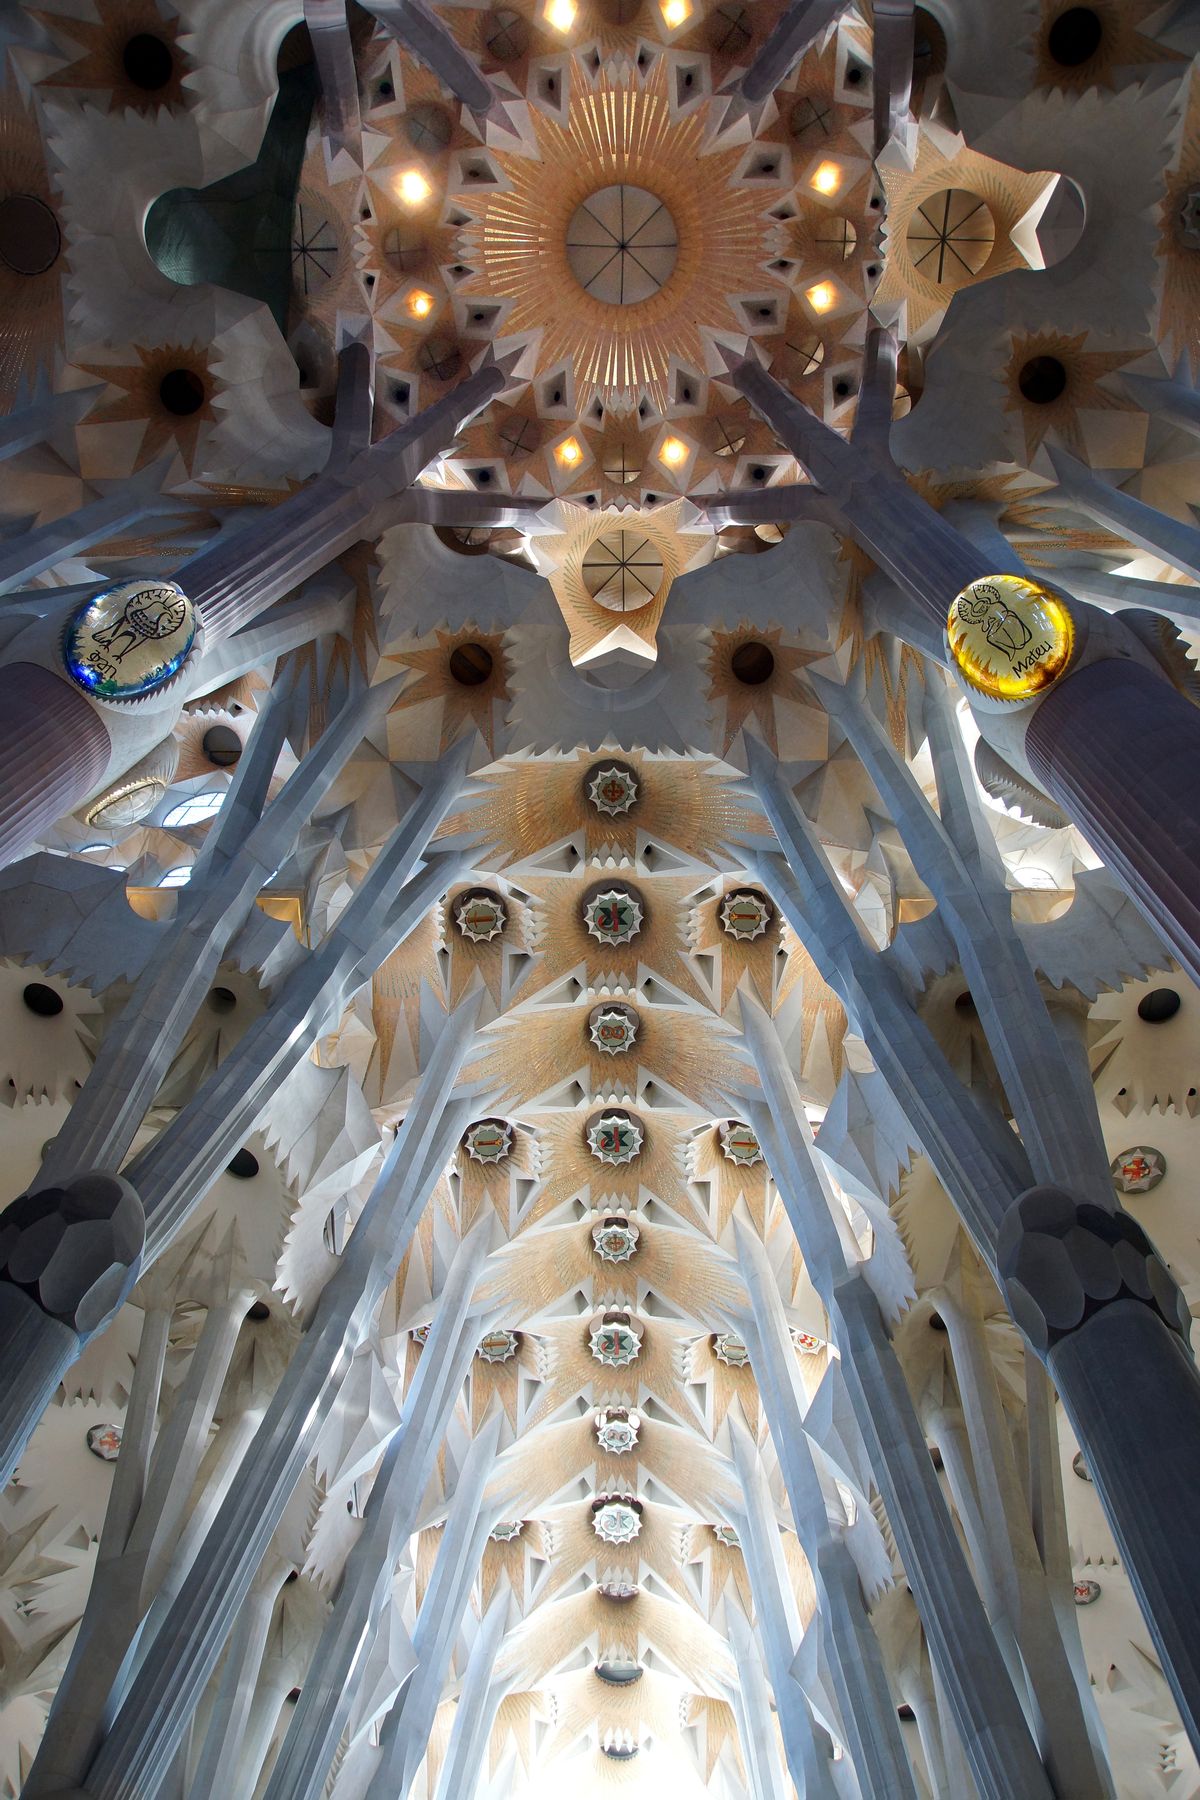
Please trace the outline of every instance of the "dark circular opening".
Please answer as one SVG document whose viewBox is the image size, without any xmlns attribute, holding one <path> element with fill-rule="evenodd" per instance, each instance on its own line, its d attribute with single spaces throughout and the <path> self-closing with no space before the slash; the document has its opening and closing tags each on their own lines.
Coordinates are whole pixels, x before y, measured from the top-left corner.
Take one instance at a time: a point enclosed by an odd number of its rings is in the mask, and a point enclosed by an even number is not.
<svg viewBox="0 0 1200 1800">
<path fill-rule="evenodd" d="M 1139 1018 L 1145 1022 L 1156 1024 L 1164 1022 L 1172 1018 L 1179 1012 L 1181 1005 L 1181 998 L 1178 992 L 1170 988 L 1164 987 L 1153 990 L 1139 1002 L 1137 1010 Z"/>
<path fill-rule="evenodd" d="M 1063 393 L 1067 384 L 1067 372 L 1059 358 L 1047 355 L 1038 355 L 1028 360 L 1019 371 L 1018 380 L 1019 391 L 1024 398 L 1034 404 L 1042 405 L 1051 403 Z"/>
<path fill-rule="evenodd" d="M 22 998 L 27 1009 L 39 1017 L 48 1018 L 57 1016 L 64 1011 L 64 1003 L 59 993 L 47 984 L 35 982 L 24 986 Z"/>
<path fill-rule="evenodd" d="M 929 1450 L 932 1467 L 937 1471 L 941 1471 L 944 1466 L 943 1454 L 938 1446 L 934 1445 Z"/>
<path fill-rule="evenodd" d="M 476 686 L 484 684 L 492 675 L 494 667 L 494 658 L 490 650 L 478 643 L 467 643 L 456 646 L 449 656 L 449 670 L 452 678 L 461 685 Z"/>
<path fill-rule="evenodd" d="M 202 740 L 203 753 L 213 765 L 220 768 L 233 767 L 240 758 L 243 748 L 242 741 L 236 732 L 226 725 L 216 725 L 207 730 Z"/>
<path fill-rule="evenodd" d="M 944 1320 L 940 1314 L 935 1311 L 930 1314 L 928 1323 L 931 1329 L 935 1331 L 944 1333 L 948 1330 Z"/>
<path fill-rule="evenodd" d="M 209 991 L 207 999 L 210 1010 L 219 1014 L 226 1014 L 234 1010 L 237 1004 L 237 997 L 235 991 L 223 986 L 216 986 Z"/>
<path fill-rule="evenodd" d="M 897 1709 L 897 1718 L 903 1722 L 913 1722 L 915 1718 L 913 1708 L 907 1703 L 901 1703 Z"/>
<path fill-rule="evenodd" d="M 976 1011 L 975 1003 L 969 990 L 965 990 L 956 997 L 954 1004 L 956 1012 L 963 1014 L 974 1015 Z"/>
<path fill-rule="evenodd" d="M 731 657 L 731 670 L 737 680 L 746 685 L 759 685 L 765 683 L 773 674 L 775 666 L 774 655 L 767 645 L 758 641 L 749 641 L 738 646 Z"/>
<path fill-rule="evenodd" d="M 847 70 L 846 77 L 847 85 L 851 85 L 856 86 L 862 83 L 864 77 L 864 73 L 861 67 L 856 66 L 852 66 Z"/>
<path fill-rule="evenodd" d="M 266 1302 L 260 1300 L 253 1303 L 248 1310 L 245 1316 L 248 1321 L 256 1323 L 264 1322 L 270 1318 L 270 1309 Z"/>
<path fill-rule="evenodd" d="M 128 40 L 122 52 L 122 63 L 125 74 L 132 84 L 143 91 L 151 92 L 161 89 L 170 81 L 175 66 L 170 48 L 161 38 L 149 33 L 137 33 Z"/>
<path fill-rule="evenodd" d="M 166 372 L 159 384 L 159 398 L 164 408 L 174 416 L 192 416 L 203 406 L 206 396 L 205 384 L 193 370 L 180 368 Z"/>
<path fill-rule="evenodd" d="M 297 1704 L 301 1695 L 301 1689 L 295 1686 L 286 1697 L 288 1704 Z"/>
<path fill-rule="evenodd" d="M 46 272 L 57 260 L 61 247 L 61 232 L 55 215 L 43 201 L 33 195 L 15 194 L 0 200 L 0 260 L 15 273 L 31 276 Z"/>
<path fill-rule="evenodd" d="M 1051 25 L 1047 38 L 1047 48 L 1052 59 L 1062 67 L 1077 67 L 1091 58 L 1099 48 L 1102 37 L 1102 22 L 1097 13 L 1088 7 L 1071 7 L 1061 14 Z"/>
<path fill-rule="evenodd" d="M 256 1156 L 249 1150 L 243 1147 L 237 1151 L 227 1166 L 227 1174 L 242 1181 L 252 1179 L 259 1173 L 260 1165 Z"/>
<path fill-rule="evenodd" d="M 630 1685 L 640 1680 L 644 1672 L 641 1666 L 634 1664 L 620 1664 L 609 1662 L 600 1662 L 594 1667 L 596 1676 L 610 1685 Z"/>
</svg>

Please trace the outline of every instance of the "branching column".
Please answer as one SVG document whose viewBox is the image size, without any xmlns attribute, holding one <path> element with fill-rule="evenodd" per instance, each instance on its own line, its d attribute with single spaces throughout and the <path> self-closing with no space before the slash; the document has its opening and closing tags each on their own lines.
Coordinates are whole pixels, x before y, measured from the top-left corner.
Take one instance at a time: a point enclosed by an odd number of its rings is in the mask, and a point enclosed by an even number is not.
<svg viewBox="0 0 1200 1800">
<path fill-rule="evenodd" d="M 1076 823 L 1197 981 L 1200 975 L 1200 791 L 1191 775 L 1200 760 L 1200 716 L 1113 621 L 1092 629 L 1097 644 L 1047 692 L 1007 719 L 1005 728 L 1022 736 L 1033 775 Z M 768 422 L 783 445 L 800 461 L 837 510 L 841 526 L 908 594 L 940 638 L 951 602 L 968 583 L 996 572 L 987 556 L 917 494 L 884 452 L 846 443 L 754 360 L 733 368 L 730 380 Z M 1071 499 L 1094 510 L 1106 506 L 1118 529 L 1149 534 L 1148 513 L 1161 540 L 1173 521 L 1083 475 L 1060 458 L 1059 474 Z M 1200 532 L 1176 525 L 1169 537 L 1179 567 L 1200 568 Z M 1082 625 L 1090 609 L 1072 603 Z"/>
<path fill-rule="evenodd" d="M 174 1755 L 264 1553 L 378 1305 L 403 1256 L 419 1217 L 469 1118 L 474 1095 L 457 1100 L 450 1092 L 471 1038 L 479 1003 L 476 995 L 451 1014 L 342 1259 L 260 1425 L 193 1566 L 164 1617 L 83 1784 L 97 1800 L 152 1800 L 168 1776 Z"/>
</svg>

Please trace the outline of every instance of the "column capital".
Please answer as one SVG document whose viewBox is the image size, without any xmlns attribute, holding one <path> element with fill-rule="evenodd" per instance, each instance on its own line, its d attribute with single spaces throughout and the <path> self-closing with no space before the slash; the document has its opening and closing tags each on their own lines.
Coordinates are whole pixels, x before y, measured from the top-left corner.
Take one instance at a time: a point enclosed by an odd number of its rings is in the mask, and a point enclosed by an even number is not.
<svg viewBox="0 0 1200 1800">
<path fill-rule="evenodd" d="M 1141 1226 L 1124 1210 L 1109 1211 L 1059 1186 L 1041 1186 L 1028 1189 L 1013 1202 L 1002 1223 L 998 1240 L 998 1264 L 1011 1314 L 1038 1352 L 1045 1356 L 1102 1310 L 1123 1300 L 1147 1307 L 1187 1344 L 1190 1331 L 1190 1314 L 1177 1283 Z"/>
<path fill-rule="evenodd" d="M 129 1182 L 117 1175 L 97 1171 L 80 1175 L 64 1184 L 21 1196 L 0 1214 L 0 1280 L 20 1289 L 51 1317 L 86 1339 L 107 1324 L 127 1298 L 139 1275 L 145 1240 L 145 1218 L 139 1197 Z"/>
</svg>

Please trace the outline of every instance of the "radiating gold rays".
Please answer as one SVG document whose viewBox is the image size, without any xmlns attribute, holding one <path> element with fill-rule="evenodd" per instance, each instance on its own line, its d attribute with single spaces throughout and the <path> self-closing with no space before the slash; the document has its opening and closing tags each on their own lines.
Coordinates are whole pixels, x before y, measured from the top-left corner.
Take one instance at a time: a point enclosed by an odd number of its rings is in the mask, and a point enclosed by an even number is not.
<svg viewBox="0 0 1200 1800">
<path fill-rule="evenodd" d="M 707 364 L 706 337 L 713 331 L 745 333 L 745 323 L 728 302 L 748 282 L 778 284 L 762 270 L 770 254 L 772 225 L 763 191 L 731 183 L 743 149 L 703 154 L 704 121 L 696 114 L 672 120 L 667 98 L 667 64 L 664 58 L 643 84 L 603 73 L 594 89 L 576 92 L 565 127 L 537 112 L 533 116 L 541 161 L 494 150 L 507 185 L 484 193 L 475 188 L 454 196 L 473 216 L 462 236 L 462 259 L 476 271 L 462 291 L 510 301 L 506 333 L 541 333 L 540 365 L 548 369 L 569 361 L 574 369 L 576 407 L 581 412 L 594 391 L 611 401 L 648 391 L 657 406 L 666 406 L 672 357 L 702 370 Z M 660 199 L 673 218 L 678 238 L 677 266 L 660 291 L 636 305 L 617 308 L 594 299 L 580 287 L 567 262 L 568 225 L 580 203 L 599 190 L 619 182 L 639 186 Z"/>
</svg>

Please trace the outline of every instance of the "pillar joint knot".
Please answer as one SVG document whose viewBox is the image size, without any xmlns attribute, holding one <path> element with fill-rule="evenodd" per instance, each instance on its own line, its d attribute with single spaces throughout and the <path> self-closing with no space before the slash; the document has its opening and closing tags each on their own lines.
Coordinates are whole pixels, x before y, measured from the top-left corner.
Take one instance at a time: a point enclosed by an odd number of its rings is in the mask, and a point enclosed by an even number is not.
<svg viewBox="0 0 1200 1800">
<path fill-rule="evenodd" d="M 145 1241 L 145 1216 L 136 1190 L 122 1176 L 96 1171 L 18 1198 L 0 1215 L 0 1281 L 20 1289 L 50 1317 L 86 1339 L 107 1324 L 127 1298 L 139 1275 Z"/>
<path fill-rule="evenodd" d="M 998 1262 L 1010 1313 L 1041 1355 L 1049 1354 L 1060 1341 L 1081 1329 L 1096 1314 L 1119 1301 L 1132 1301 L 1150 1309 L 1187 1344 L 1190 1332 L 1190 1313 L 1177 1283 L 1139 1223 L 1127 1212 L 1108 1210 L 1059 1186 L 1041 1186 L 1028 1189 L 1012 1203 L 1002 1222 L 997 1245 Z"/>
</svg>

